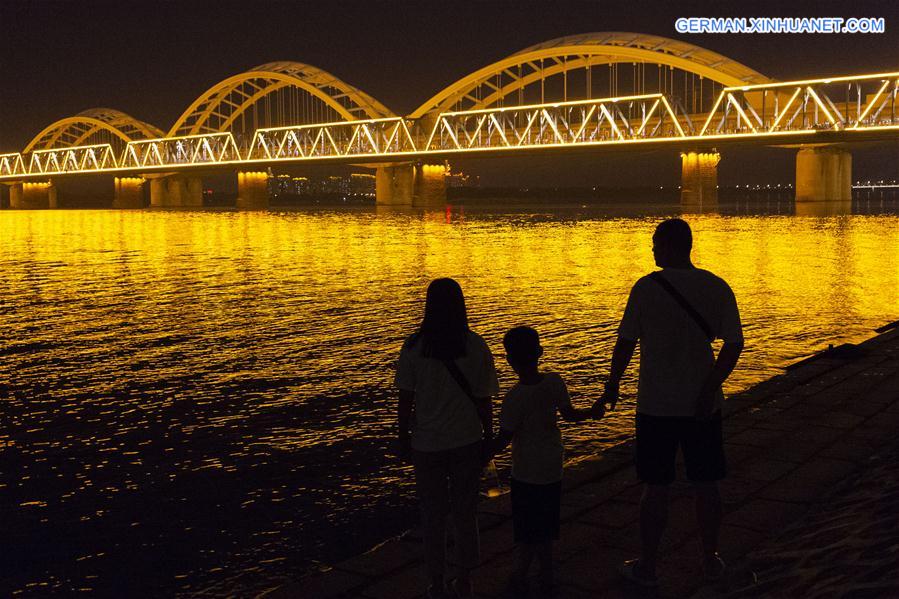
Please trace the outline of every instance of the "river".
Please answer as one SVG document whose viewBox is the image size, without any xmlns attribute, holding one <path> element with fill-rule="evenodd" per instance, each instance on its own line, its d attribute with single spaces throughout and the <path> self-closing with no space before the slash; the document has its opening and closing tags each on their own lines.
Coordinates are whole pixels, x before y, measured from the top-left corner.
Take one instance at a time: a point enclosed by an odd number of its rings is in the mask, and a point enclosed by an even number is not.
<svg viewBox="0 0 899 599">
<path fill-rule="evenodd" d="M 421 318 L 425 286 L 433 277 L 454 276 L 466 292 L 470 322 L 500 357 L 502 332 L 520 323 L 536 327 L 543 337 L 545 367 L 564 374 L 576 404 L 586 405 L 597 397 L 628 291 L 638 277 L 653 269 L 650 236 L 663 216 L 681 214 L 678 206 L 633 203 L 596 205 L 469 205 L 434 211 L 323 207 L 291 211 L 0 211 L 0 495 L 5 545 L 0 595 L 44 597 L 87 589 L 102 595 L 249 595 L 275 581 L 294 578 L 317 562 L 346 558 L 409 526 L 417 516 L 412 498 L 411 473 L 387 455 L 394 422 L 393 367 L 400 345 Z M 851 210 L 803 209 L 797 217 L 791 202 L 736 202 L 711 213 L 685 215 L 695 231 L 694 262 L 725 278 L 736 292 L 748 346 L 727 390 L 742 390 L 827 344 L 861 340 L 899 315 L 899 208 L 894 201 L 857 202 Z M 629 436 L 635 367 L 624 384 L 625 403 L 604 421 L 563 427 L 570 461 L 600 450 Z M 511 370 L 497 357 L 502 388 L 512 384 Z"/>
</svg>

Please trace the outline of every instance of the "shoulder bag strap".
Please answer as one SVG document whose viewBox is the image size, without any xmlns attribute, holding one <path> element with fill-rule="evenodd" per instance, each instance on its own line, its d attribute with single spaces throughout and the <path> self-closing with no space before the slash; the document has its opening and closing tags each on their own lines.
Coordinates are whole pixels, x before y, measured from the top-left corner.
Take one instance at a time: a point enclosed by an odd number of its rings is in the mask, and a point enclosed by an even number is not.
<svg viewBox="0 0 899 599">
<path fill-rule="evenodd" d="M 673 298 L 692 318 L 702 330 L 707 340 L 711 341 L 715 338 L 711 328 L 702 316 L 683 296 L 674 286 L 661 275 L 661 271 L 655 271 L 648 276 L 656 282 L 668 292 Z"/>
<path fill-rule="evenodd" d="M 476 406 L 480 403 L 478 398 L 476 398 L 472 391 L 470 384 L 455 361 L 451 359 L 442 360 L 442 361 L 455 381 L 463 391 Z"/>
</svg>

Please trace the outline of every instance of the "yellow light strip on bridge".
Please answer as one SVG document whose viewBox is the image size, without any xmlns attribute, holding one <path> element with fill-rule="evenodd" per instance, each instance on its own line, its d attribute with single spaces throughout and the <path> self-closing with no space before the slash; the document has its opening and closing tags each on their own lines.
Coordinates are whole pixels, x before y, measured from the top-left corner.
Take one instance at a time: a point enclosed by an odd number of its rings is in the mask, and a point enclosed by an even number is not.
<svg viewBox="0 0 899 599">
<path fill-rule="evenodd" d="M 812 96 L 816 103 L 821 109 L 824 113 L 827 118 L 836 129 L 840 128 L 837 122 L 830 113 L 818 95 L 811 87 L 807 87 L 808 92 Z"/>
<path fill-rule="evenodd" d="M 863 120 L 867 117 L 868 113 L 872 110 L 880 96 L 881 96 L 886 89 L 890 83 L 890 81 L 886 80 L 878 91 L 875 96 L 861 114 L 852 129 L 858 129 Z"/>
<path fill-rule="evenodd" d="M 364 119 L 345 121 L 337 121 L 322 123 L 264 128 L 257 129 L 256 133 L 263 133 L 302 129 L 306 129 L 320 127 L 345 126 L 352 126 L 366 124 L 386 123 L 390 122 L 403 121 L 405 117 L 386 117 L 388 118 Z"/>
<path fill-rule="evenodd" d="M 396 152 L 390 155 L 413 158 L 417 156 L 480 152 L 491 152 L 521 149 L 587 147 L 656 143 L 720 141 L 720 140 L 777 137 L 791 137 L 801 135 L 813 135 L 822 132 L 815 129 L 805 129 L 792 131 L 724 134 L 665 138 L 615 139 L 602 141 L 582 142 L 569 142 L 558 144 L 547 144 L 508 146 L 500 146 L 466 149 L 462 148 Z M 371 157 L 370 153 L 347 155 L 313 156 L 305 158 L 282 158 L 243 160 L 229 160 L 211 164 L 202 164 L 154 165 L 150 166 L 89 169 L 83 171 L 55 173 L 25 173 L 0 176 L 0 179 L 15 179 L 25 177 L 60 175 L 65 174 L 161 171 L 170 170 L 174 168 L 199 168 L 211 166 L 262 164 L 274 162 L 331 160 L 343 158 L 360 158 Z M 899 125 L 887 125 L 855 130 L 845 129 L 841 131 L 863 133 L 868 130 L 899 130 Z"/>
<path fill-rule="evenodd" d="M 786 115 L 789 108 L 795 100 L 799 94 L 802 88 L 797 87 L 790 99 L 781 111 L 775 120 L 770 129 L 771 132 L 776 128 L 784 116 Z"/>
<path fill-rule="evenodd" d="M 642 123 L 639 129 L 636 134 L 637 137 L 642 133 L 649 121 L 651 117 L 655 112 L 657 108 L 660 103 L 660 99 L 657 99 L 653 104 L 650 109 L 645 115 Z"/>
<path fill-rule="evenodd" d="M 687 137 L 681 126 L 675 114 L 666 97 L 662 95 L 661 99 L 675 124 L 676 125 L 681 137 Z"/>
<path fill-rule="evenodd" d="M 424 155 L 439 155 L 476 152 L 492 152 L 519 149 L 523 150 L 543 148 L 547 149 L 558 148 L 609 146 L 631 144 L 716 141 L 725 139 L 792 136 L 818 133 L 814 128 L 794 131 L 774 132 L 765 132 L 753 134 L 730 134 L 663 138 L 613 139 L 600 141 L 510 146 L 499 146 L 467 149 L 463 148 L 396 152 L 389 155 L 413 158 Z M 34 173 L 0 176 L 0 179 L 12 179 L 27 177 L 65 174 L 161 171 L 177 168 L 184 169 L 217 166 L 260 164 L 303 160 L 310 161 L 371 157 L 371 154 L 338 155 L 314 156 L 303 158 L 282 158 L 243 160 L 229 160 L 216 163 L 178 164 L 174 165 L 166 164 L 149 166 L 90 169 L 73 173 Z M 899 125 L 879 127 L 876 129 L 899 129 Z"/>
<path fill-rule="evenodd" d="M 702 128 L 700 131 L 699 135 L 702 136 L 708 127 L 717 112 L 718 108 L 723 100 L 725 96 L 726 92 L 722 91 L 719 95 Z"/>
<path fill-rule="evenodd" d="M 575 136 L 575 139 L 580 138 L 584 131 L 585 131 L 586 127 L 593 115 L 596 110 L 596 105 L 592 105 L 587 113 L 584 118 L 581 126 Z"/>
<path fill-rule="evenodd" d="M 732 94 L 728 94 L 728 102 L 736 109 L 739 114 L 750 128 L 753 134 L 758 132 L 752 123 L 745 112 L 736 100 Z"/>
<path fill-rule="evenodd" d="M 891 79 L 899 77 L 899 72 L 882 73 L 854 76 L 848 76 L 814 79 L 763 84 L 756 84 L 744 86 L 737 86 L 727 87 L 722 91 L 744 91 L 780 87 L 801 86 L 819 83 L 828 84 L 836 82 L 869 80 L 876 79 Z"/>
<path fill-rule="evenodd" d="M 440 116 L 461 116 L 485 113 L 506 112 L 520 110 L 563 107 L 605 103 L 612 103 L 637 100 L 647 100 L 664 97 L 662 93 L 652 94 L 605 98 L 535 104 L 516 106 L 500 107 L 463 111 L 440 112 Z"/>
<path fill-rule="evenodd" d="M 508 140 L 504 132 L 504 128 L 501 125 L 496 118 L 495 113 L 488 116 L 493 122 L 497 128 L 497 130 L 506 145 L 511 145 Z"/>
</svg>

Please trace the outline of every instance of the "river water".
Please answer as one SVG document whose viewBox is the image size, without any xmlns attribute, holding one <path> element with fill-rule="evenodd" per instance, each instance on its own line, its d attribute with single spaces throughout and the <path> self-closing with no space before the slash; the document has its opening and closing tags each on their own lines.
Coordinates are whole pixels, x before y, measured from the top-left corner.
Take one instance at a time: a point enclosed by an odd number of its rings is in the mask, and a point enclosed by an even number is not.
<svg viewBox="0 0 899 599">
<path fill-rule="evenodd" d="M 563 207 L 479 205 L 433 211 L 323 208 L 289 212 L 11 211 L 0 212 L 0 503 L 5 541 L 0 596 L 44 596 L 90 590 L 103 595 L 249 595 L 278 581 L 295 577 L 319 561 L 346 558 L 409 526 L 416 519 L 409 472 L 386 455 L 393 428 L 392 368 L 401 344 L 421 317 L 425 286 L 433 277 L 455 276 L 466 293 L 471 323 L 498 355 L 504 330 L 525 323 L 541 331 L 547 367 L 565 375 L 577 405 L 596 399 L 629 287 L 653 267 L 650 236 L 660 217 L 681 213 L 676 205 L 567 205 Z M 807 209 L 798 217 L 790 203 L 734 203 L 712 213 L 685 215 L 695 231 L 694 262 L 729 280 L 741 307 L 748 347 L 727 388 L 737 391 L 780 372 L 783 366 L 831 343 L 860 340 L 899 315 L 899 210 L 894 202 L 857 203 L 851 210 Z M 629 436 L 634 367 L 623 389 L 628 401 L 604 422 L 563 428 L 570 460 L 598 451 Z M 512 384 L 510 369 L 498 359 L 502 387 Z"/>
</svg>

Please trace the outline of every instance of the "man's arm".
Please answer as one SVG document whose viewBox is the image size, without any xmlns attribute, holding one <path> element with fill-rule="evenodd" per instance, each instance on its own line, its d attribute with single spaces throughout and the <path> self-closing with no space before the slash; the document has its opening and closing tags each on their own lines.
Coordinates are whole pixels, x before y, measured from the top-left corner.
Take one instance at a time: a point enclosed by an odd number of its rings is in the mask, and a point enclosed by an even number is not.
<svg viewBox="0 0 899 599">
<path fill-rule="evenodd" d="M 734 369 L 736 365 L 744 347 L 744 342 L 725 342 L 722 347 L 716 359 L 714 367 L 708 376 L 702 388 L 697 402 L 696 417 L 702 420 L 707 420 L 711 417 L 714 406 L 715 395 Z"/>
<path fill-rule="evenodd" d="M 598 412 L 601 408 L 604 412 L 604 407 L 607 403 L 610 410 L 616 407 L 619 396 L 619 389 L 620 381 L 632 358 L 637 344 L 637 340 L 625 338 L 619 335 L 616 342 L 613 352 L 610 374 L 605 386 L 603 394 L 594 404 L 593 411 Z"/>
</svg>

